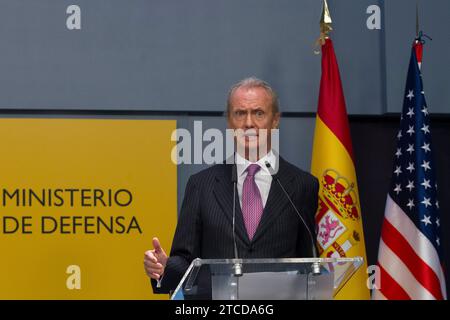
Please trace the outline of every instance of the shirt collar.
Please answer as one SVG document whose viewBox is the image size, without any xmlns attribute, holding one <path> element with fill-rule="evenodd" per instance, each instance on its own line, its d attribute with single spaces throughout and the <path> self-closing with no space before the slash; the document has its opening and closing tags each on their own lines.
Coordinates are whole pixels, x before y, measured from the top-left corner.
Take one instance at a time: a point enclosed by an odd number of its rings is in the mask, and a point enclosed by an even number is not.
<svg viewBox="0 0 450 320">
<path fill-rule="evenodd" d="M 257 161 L 256 164 L 257 164 L 261 167 L 264 172 L 270 175 L 270 171 L 269 170 L 266 166 L 266 162 L 268 162 L 272 168 L 276 168 L 277 163 L 276 158 L 274 154 L 271 149 L 271 151 Z M 250 164 L 254 164 L 256 162 L 251 162 L 248 160 L 244 158 L 238 153 L 236 151 L 235 156 L 236 163 L 237 169 L 237 173 L 238 177 L 239 177 L 244 174 L 247 168 Z"/>
</svg>

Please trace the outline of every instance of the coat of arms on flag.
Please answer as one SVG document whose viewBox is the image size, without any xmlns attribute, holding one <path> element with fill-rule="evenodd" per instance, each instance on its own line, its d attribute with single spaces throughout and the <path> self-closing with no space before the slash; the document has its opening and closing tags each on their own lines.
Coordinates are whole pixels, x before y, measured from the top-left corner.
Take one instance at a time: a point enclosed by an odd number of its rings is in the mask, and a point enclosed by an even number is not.
<svg viewBox="0 0 450 320">
<path fill-rule="evenodd" d="M 318 228 L 317 237 L 320 253 L 327 251 L 326 257 L 347 257 L 346 252 L 360 240 L 359 233 L 344 223 L 348 219 L 355 221 L 360 221 L 360 215 L 358 206 L 357 195 L 354 190 L 354 183 L 339 174 L 336 170 L 329 169 L 325 171 L 320 180 L 322 191 L 319 196 L 319 208 L 316 216 L 317 228 Z M 340 236 L 348 231 L 346 236 L 342 237 Z"/>
</svg>

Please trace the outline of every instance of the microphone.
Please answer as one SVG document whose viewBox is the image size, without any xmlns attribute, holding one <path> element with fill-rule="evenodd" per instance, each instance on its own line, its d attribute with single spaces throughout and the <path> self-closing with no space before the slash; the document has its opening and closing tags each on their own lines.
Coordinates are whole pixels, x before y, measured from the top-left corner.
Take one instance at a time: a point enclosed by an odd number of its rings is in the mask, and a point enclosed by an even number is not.
<svg viewBox="0 0 450 320">
<path fill-rule="evenodd" d="M 238 253 L 236 239 L 235 225 L 236 209 L 236 200 L 237 178 L 237 167 L 235 163 L 232 167 L 232 175 L 231 179 L 233 184 L 233 211 L 232 222 L 234 250 L 234 257 L 237 261 L 238 257 Z M 234 276 L 238 277 L 243 275 L 242 274 L 242 264 L 237 262 L 235 262 L 233 268 L 234 272 Z"/>
<path fill-rule="evenodd" d="M 292 207 L 302 222 L 309 235 L 311 242 L 311 246 L 312 250 L 313 258 L 318 258 L 318 255 L 314 237 L 310 229 L 302 216 L 292 200 L 288 193 L 285 189 L 274 170 L 268 161 L 266 161 L 265 164 L 270 173 L 272 177 L 278 184 L 289 201 Z M 313 274 L 320 274 L 320 266 L 319 262 L 313 262 L 312 268 Z"/>
</svg>

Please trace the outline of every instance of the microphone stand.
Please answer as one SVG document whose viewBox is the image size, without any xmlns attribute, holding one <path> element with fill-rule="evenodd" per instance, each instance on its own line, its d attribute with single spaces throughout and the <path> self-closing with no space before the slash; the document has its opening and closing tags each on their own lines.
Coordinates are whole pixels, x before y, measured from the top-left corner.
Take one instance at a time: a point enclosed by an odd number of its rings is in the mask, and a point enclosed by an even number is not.
<svg viewBox="0 0 450 320">
<path fill-rule="evenodd" d="M 278 177 L 275 173 L 269 162 L 266 161 L 265 164 L 273 178 L 278 184 L 289 201 L 294 210 L 295 211 L 302 222 L 309 235 L 311 241 L 313 258 L 318 258 L 317 249 L 316 247 L 314 238 L 310 229 L 306 223 L 304 219 L 295 205 L 292 200 L 288 193 L 285 189 Z M 312 264 L 312 271 L 313 275 L 319 275 L 320 273 L 320 265 L 319 261 L 314 261 Z"/>
<path fill-rule="evenodd" d="M 234 274 L 235 277 L 239 277 L 242 276 L 242 263 L 238 262 L 238 253 L 236 241 L 235 223 L 236 211 L 236 200 L 237 178 L 237 173 L 236 164 L 234 164 L 232 168 L 232 172 L 233 192 L 233 212 L 232 223 L 233 235 L 234 249 L 234 253 L 235 261 L 233 266 Z"/>
</svg>

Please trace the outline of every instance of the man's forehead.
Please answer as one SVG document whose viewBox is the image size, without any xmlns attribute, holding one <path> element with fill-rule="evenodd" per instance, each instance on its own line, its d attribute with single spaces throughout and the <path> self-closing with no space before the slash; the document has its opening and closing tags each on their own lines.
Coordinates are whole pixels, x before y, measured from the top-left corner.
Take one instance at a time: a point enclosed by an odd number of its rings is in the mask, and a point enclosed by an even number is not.
<svg viewBox="0 0 450 320">
<path fill-rule="evenodd" d="M 250 101 L 253 100 L 260 100 L 262 99 L 267 100 L 271 100 L 270 96 L 264 88 L 258 87 L 241 87 L 236 89 L 233 93 L 231 97 L 231 100 L 241 99 Z"/>
</svg>

